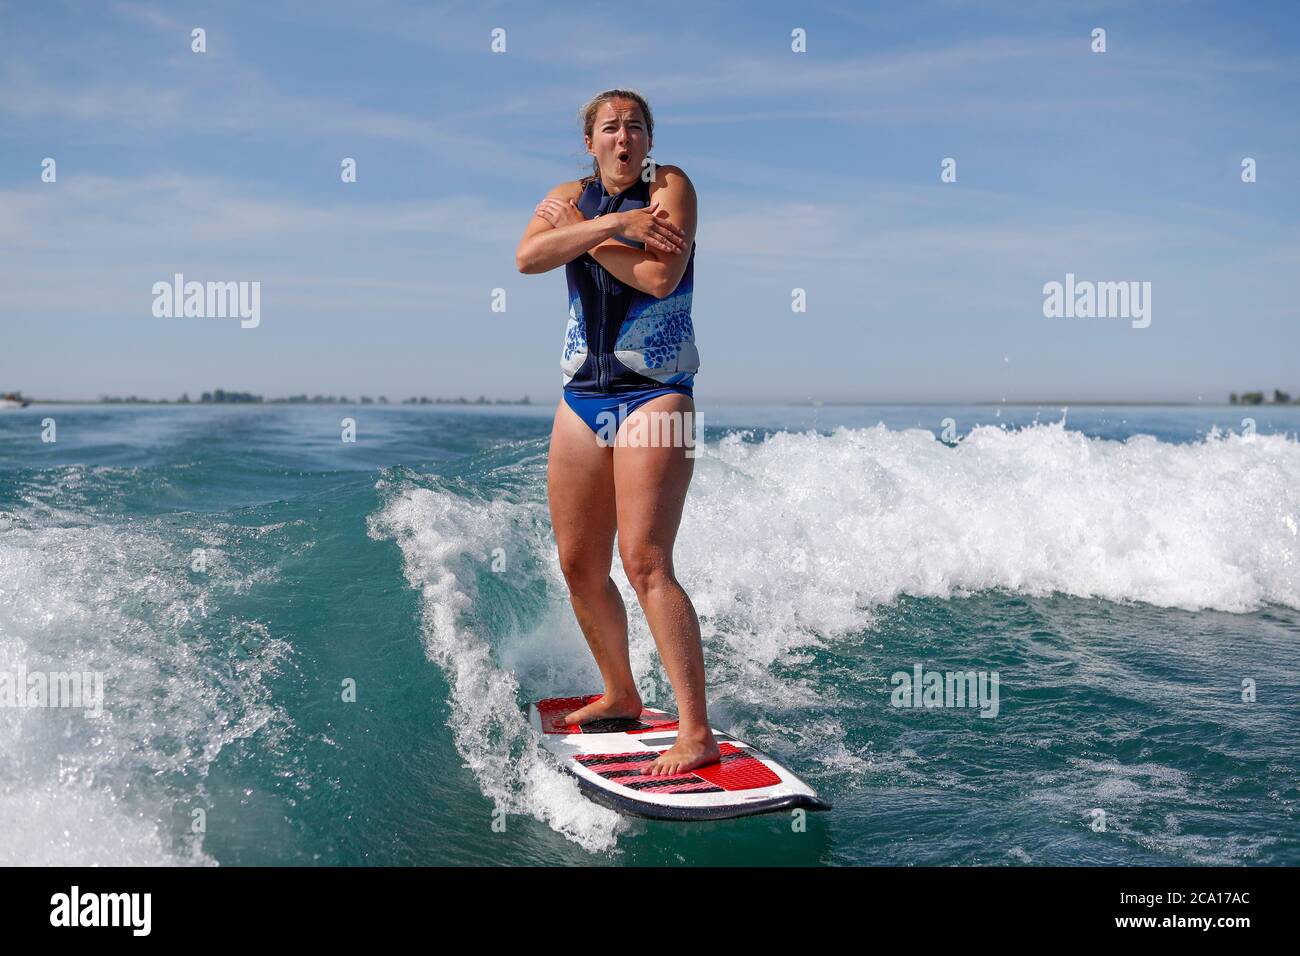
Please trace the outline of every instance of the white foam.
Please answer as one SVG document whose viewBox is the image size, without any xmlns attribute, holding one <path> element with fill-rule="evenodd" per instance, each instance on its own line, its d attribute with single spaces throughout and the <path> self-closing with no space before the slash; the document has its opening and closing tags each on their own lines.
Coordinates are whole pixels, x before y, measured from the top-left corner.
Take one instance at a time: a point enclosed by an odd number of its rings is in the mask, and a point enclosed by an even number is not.
<svg viewBox="0 0 1300 956">
<path fill-rule="evenodd" d="M 496 810 L 530 815 L 592 852 L 611 850 L 623 823 L 617 814 L 581 798 L 575 779 L 559 770 L 542 748 L 519 705 L 517 677 L 500 666 L 490 634 L 492 621 L 473 614 L 481 574 L 490 574 L 494 548 L 506 548 L 505 559 L 525 575 L 529 556 L 518 552 L 527 548 L 529 519 L 537 514 L 537 505 L 500 499 L 485 503 L 403 480 L 393 487 L 386 478 L 377 486 L 388 495 L 384 507 L 368 521 L 372 537 L 392 537 L 402 550 L 406 580 L 421 593 L 426 647 L 429 657 L 441 667 L 450 685 L 452 717 L 449 723 L 457 749 Z"/>
<path fill-rule="evenodd" d="M 1123 442 L 1093 439 L 1053 423 L 1018 430 L 978 427 L 953 449 L 923 430 L 839 429 L 831 435 L 778 433 L 757 444 L 729 434 L 698 465 L 676 550 L 679 575 L 689 579 L 697 610 L 755 626 L 748 657 L 763 662 L 789 650 L 792 635 L 832 635 L 860 630 L 871 609 L 906 595 L 943 598 L 998 587 L 1037 595 L 1056 593 L 1195 610 L 1250 611 L 1272 602 L 1300 609 L 1300 443 L 1281 436 L 1212 436 L 1197 444 L 1168 444 L 1143 436 Z"/>
<path fill-rule="evenodd" d="M 173 844 L 154 818 L 124 805 L 105 789 L 78 788 L 50 781 L 0 794 L 0 825 L 5 829 L 0 845 L 0 863 L 7 865 L 80 866 L 163 866 L 190 863 L 199 865 L 212 863 L 195 842 L 188 853 Z"/>
<path fill-rule="evenodd" d="M 212 864 L 197 836 L 174 829 L 177 804 L 203 806 L 203 778 L 224 747 L 265 727 L 280 712 L 265 681 L 289 649 L 257 622 L 222 622 L 219 636 L 203 626 L 212 588 L 239 590 L 248 584 L 217 552 L 209 552 L 208 574 L 199 582 L 189 579 L 190 554 L 164 520 L 138 519 L 127 525 L 106 523 L 69 504 L 82 474 L 70 468 L 48 488 L 26 494 L 27 506 L 0 519 L 0 671 L 98 671 L 104 675 L 103 716 L 90 720 L 78 709 L 0 707 L 0 865 L 113 865 Z M 242 656 L 231 664 L 230 643 L 238 644 Z M 55 508 L 45 501 L 47 493 L 61 503 Z"/>
</svg>

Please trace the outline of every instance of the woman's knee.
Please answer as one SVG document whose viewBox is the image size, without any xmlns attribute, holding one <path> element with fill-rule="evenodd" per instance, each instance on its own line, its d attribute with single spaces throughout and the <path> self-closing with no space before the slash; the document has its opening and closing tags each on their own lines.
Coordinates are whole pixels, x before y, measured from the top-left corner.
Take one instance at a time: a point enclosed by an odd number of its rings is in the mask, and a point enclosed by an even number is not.
<svg viewBox="0 0 1300 956">
<path fill-rule="evenodd" d="M 560 569 L 571 592 L 586 593 L 604 588 L 608 582 L 611 564 L 609 559 L 602 560 L 580 551 L 560 552 Z"/>
<path fill-rule="evenodd" d="M 638 594 L 674 580 L 671 556 L 663 549 L 653 545 L 632 543 L 620 549 L 620 557 L 629 582 Z"/>
</svg>

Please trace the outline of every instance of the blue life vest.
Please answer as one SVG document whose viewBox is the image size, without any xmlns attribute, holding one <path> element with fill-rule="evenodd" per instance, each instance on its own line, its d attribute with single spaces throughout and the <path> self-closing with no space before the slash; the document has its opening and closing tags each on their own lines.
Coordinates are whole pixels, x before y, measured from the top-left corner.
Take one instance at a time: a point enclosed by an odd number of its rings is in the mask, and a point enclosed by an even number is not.
<svg viewBox="0 0 1300 956">
<path fill-rule="evenodd" d="M 691 317 L 695 247 L 693 242 L 684 276 L 671 294 L 660 299 L 622 283 L 586 252 L 565 265 L 570 305 L 561 364 L 565 388 L 605 392 L 630 391 L 660 385 L 691 386 L 699 364 Z M 640 179 L 618 195 L 609 196 L 599 176 L 585 188 L 576 205 L 587 220 L 611 212 L 648 207 L 650 184 Z M 627 244 L 643 250 L 644 244 L 619 238 Z"/>
</svg>

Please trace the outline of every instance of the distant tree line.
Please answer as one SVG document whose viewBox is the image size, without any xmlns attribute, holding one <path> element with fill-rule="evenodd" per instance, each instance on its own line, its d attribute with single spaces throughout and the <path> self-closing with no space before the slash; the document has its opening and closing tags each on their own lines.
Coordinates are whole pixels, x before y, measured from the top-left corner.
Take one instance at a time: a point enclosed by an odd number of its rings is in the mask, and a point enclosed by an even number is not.
<svg viewBox="0 0 1300 956">
<path fill-rule="evenodd" d="M 1240 395 L 1231 392 L 1230 399 L 1230 405 L 1259 405 L 1265 403 L 1265 392 L 1248 392 Z M 1275 388 L 1273 393 L 1272 404 L 1292 404 L 1293 400 L 1290 394 Z M 1293 403 L 1300 404 L 1300 398 Z"/>
<path fill-rule="evenodd" d="M 263 399 L 262 395 L 254 395 L 248 392 L 228 392 L 218 388 L 215 392 L 203 392 L 200 401 L 204 403 L 261 403 Z"/>
<path fill-rule="evenodd" d="M 237 403 L 294 404 L 338 404 L 385 405 L 391 404 L 386 396 L 381 395 L 377 399 L 364 395 L 356 403 L 348 396 L 323 395 L 319 394 L 310 397 L 305 393 L 291 396 L 266 399 L 261 395 L 251 393 L 218 389 L 202 393 L 198 403 L 218 404 Z M 477 400 L 470 401 L 464 397 L 450 398 L 421 396 L 403 399 L 401 405 L 531 405 L 530 397 L 526 395 L 519 399 L 499 399 L 490 400 L 481 394 Z M 141 398 L 134 395 L 123 397 L 119 396 L 101 395 L 99 400 L 104 403 L 128 403 L 171 404 L 170 400 Z M 193 404 L 188 394 L 184 392 L 175 404 Z"/>
<path fill-rule="evenodd" d="M 486 405 L 490 404 L 505 405 L 530 405 L 531 401 L 528 395 L 516 400 L 504 399 L 489 400 L 481 394 L 477 400 L 471 401 L 462 396 L 455 399 L 438 398 L 430 399 L 426 396 L 413 397 L 403 400 L 402 404 L 411 405 L 449 404 L 464 405 Z"/>
</svg>

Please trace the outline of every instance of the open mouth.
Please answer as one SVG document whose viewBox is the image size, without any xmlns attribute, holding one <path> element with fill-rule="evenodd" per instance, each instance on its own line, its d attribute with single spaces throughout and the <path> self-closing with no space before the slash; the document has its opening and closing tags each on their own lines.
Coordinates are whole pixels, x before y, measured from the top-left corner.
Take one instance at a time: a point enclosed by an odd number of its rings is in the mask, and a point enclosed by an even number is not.
<svg viewBox="0 0 1300 956">
<path fill-rule="evenodd" d="M 621 151 L 616 154 L 616 158 L 620 164 L 626 164 L 630 158 L 630 153 L 627 151 Z"/>
</svg>

